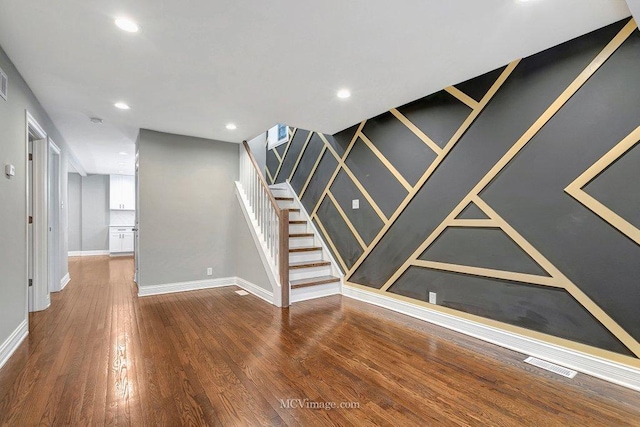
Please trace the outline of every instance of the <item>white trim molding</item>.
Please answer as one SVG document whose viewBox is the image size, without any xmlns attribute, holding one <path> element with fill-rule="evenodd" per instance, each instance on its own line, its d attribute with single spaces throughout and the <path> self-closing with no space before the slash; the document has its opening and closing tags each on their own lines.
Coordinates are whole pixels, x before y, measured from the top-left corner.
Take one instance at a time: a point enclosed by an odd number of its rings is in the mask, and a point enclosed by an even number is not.
<svg viewBox="0 0 640 427">
<path fill-rule="evenodd" d="M 344 284 L 343 289 L 343 295 L 348 297 L 404 314 L 422 320 L 516 351 L 524 354 L 529 355 L 635 390 L 640 392 L 640 370 L 632 367 L 593 356 L 584 353 L 517 334 L 414 304 Z"/>
<path fill-rule="evenodd" d="M 69 273 L 65 273 L 67 274 L 61 279 L 60 284 L 60 291 L 62 291 L 70 281 L 71 280 L 70 275 Z"/>
<path fill-rule="evenodd" d="M 274 301 L 273 292 L 267 290 L 239 277 L 236 277 L 236 285 L 256 296 L 273 305 L 275 305 Z"/>
<path fill-rule="evenodd" d="M 110 251 L 108 250 L 94 250 L 90 251 L 69 251 L 68 253 L 68 257 L 77 257 L 98 256 L 103 256 L 110 255 Z"/>
<path fill-rule="evenodd" d="M 0 346 L 0 368 L 2 368 L 9 359 L 28 335 L 28 322 L 25 318 L 21 323 L 4 342 Z"/>
<path fill-rule="evenodd" d="M 236 277 L 228 277 L 226 278 L 222 278 L 170 283 L 138 287 L 138 296 L 141 297 L 164 294 L 197 290 L 206 289 L 236 285 Z"/>
</svg>

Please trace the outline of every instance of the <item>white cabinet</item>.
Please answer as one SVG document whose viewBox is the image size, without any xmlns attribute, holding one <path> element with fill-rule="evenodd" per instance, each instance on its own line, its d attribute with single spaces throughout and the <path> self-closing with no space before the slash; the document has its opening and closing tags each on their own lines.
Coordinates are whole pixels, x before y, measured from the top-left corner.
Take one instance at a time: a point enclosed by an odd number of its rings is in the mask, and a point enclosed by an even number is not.
<svg viewBox="0 0 640 427">
<path fill-rule="evenodd" d="M 110 210 L 135 210 L 135 176 L 115 175 L 110 175 Z"/>
<path fill-rule="evenodd" d="M 132 231 L 132 227 L 110 227 L 109 240 L 109 247 L 110 253 L 121 253 L 134 252 L 134 232 Z"/>
</svg>

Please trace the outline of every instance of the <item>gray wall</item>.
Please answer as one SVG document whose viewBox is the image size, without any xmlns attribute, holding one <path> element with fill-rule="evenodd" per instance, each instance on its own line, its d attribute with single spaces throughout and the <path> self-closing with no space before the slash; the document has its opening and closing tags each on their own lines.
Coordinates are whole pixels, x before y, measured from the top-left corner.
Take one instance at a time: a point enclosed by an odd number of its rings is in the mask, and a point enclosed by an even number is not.
<svg viewBox="0 0 640 427">
<path fill-rule="evenodd" d="M 69 237 L 68 248 L 70 252 L 78 251 L 82 251 L 82 221 L 82 205 L 81 182 L 81 176 L 76 173 L 68 173 L 68 211 Z"/>
<path fill-rule="evenodd" d="M 265 173 L 267 150 L 266 147 L 266 142 L 267 134 L 266 132 L 259 135 L 248 142 L 248 144 L 259 167 L 259 169 L 263 174 Z"/>
<path fill-rule="evenodd" d="M 109 175 L 90 175 L 83 177 L 72 172 L 69 176 L 69 251 L 93 251 L 109 249 L 108 238 L 110 218 L 109 201 Z"/>
<path fill-rule="evenodd" d="M 67 145 L 38 101 L 0 46 L 0 66 L 7 75 L 9 80 L 8 101 L 0 98 L 0 166 L 10 163 L 16 167 L 16 176 L 8 180 L 3 172 L 0 178 L 0 199 L 4 208 L 0 210 L 0 278 L 0 346 L 8 337 L 27 317 L 26 309 L 27 305 L 26 208 L 26 153 L 25 133 L 26 125 L 25 110 L 28 110 L 61 149 L 61 205 L 67 207 L 67 173 L 68 151 Z M 60 216 L 61 275 L 67 275 L 67 211 L 61 208 Z"/>
<path fill-rule="evenodd" d="M 240 211 L 233 184 L 238 175 L 238 145 L 203 139 L 144 130 L 140 131 L 138 151 L 139 155 L 138 181 L 139 185 L 139 287 L 163 284 L 238 276 L 269 289 L 265 271 L 262 278 L 259 273 L 262 267 L 250 237 L 247 225 Z M 211 266 L 214 275 L 207 277 L 206 270 Z M 239 262 L 238 247 L 244 252 Z M 244 272 L 251 277 L 242 277 Z M 240 264 L 242 272 L 237 271 Z"/>
</svg>

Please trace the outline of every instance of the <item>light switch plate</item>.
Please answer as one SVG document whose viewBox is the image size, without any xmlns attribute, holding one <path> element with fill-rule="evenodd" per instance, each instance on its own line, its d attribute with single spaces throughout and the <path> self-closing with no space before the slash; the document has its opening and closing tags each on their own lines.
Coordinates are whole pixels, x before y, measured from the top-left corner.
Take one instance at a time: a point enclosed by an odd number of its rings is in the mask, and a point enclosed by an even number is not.
<svg viewBox="0 0 640 427">
<path fill-rule="evenodd" d="M 5 173 L 8 177 L 12 177 L 15 176 L 15 166 L 11 164 L 7 164 L 6 166 L 5 164 Z"/>
<path fill-rule="evenodd" d="M 359 199 L 353 199 L 352 202 L 352 209 L 359 209 Z"/>
</svg>

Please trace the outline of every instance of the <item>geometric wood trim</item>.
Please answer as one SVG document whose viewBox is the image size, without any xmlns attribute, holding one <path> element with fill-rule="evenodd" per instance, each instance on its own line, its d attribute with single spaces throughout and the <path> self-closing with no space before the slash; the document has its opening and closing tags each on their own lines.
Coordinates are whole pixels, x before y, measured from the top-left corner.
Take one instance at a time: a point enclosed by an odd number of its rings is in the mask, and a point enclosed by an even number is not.
<svg viewBox="0 0 640 427">
<path fill-rule="evenodd" d="M 494 220 L 490 219 L 454 219 L 447 224 L 447 226 L 452 227 L 467 227 L 488 228 L 495 228 L 499 226 Z"/>
<path fill-rule="evenodd" d="M 372 142 L 364 133 L 360 132 L 359 136 L 362 140 L 379 160 L 400 183 L 408 192 L 412 191 L 412 187 L 409 183 L 391 163 L 379 150 Z"/>
<path fill-rule="evenodd" d="M 396 109 L 394 108 L 389 111 L 403 124 L 413 133 L 433 150 L 437 155 L 441 154 L 443 150 L 429 137 L 419 128 L 414 124 L 405 116 Z"/>
<path fill-rule="evenodd" d="M 265 166 L 265 171 L 267 175 L 267 179 L 268 178 L 270 183 L 273 184 L 274 184 L 275 180 L 274 179 L 271 175 L 271 174 L 268 168 L 266 167 Z"/>
<path fill-rule="evenodd" d="M 300 198 L 302 198 L 320 162 L 323 157 L 323 156 L 326 151 L 326 146 L 323 146 L 311 170 L 305 183 L 298 196 Z"/>
<path fill-rule="evenodd" d="M 569 194 L 579 202 L 636 243 L 640 245 L 640 230 L 583 190 L 584 187 L 620 158 L 633 147 L 640 142 L 640 126 L 632 132 L 565 188 L 565 192 Z"/>
<path fill-rule="evenodd" d="M 476 109 L 479 103 L 469 96 L 461 91 L 457 88 L 453 86 L 446 87 L 444 90 L 468 106 L 472 109 Z"/>
<path fill-rule="evenodd" d="M 339 251 L 338 251 L 329 234 L 326 230 L 317 214 L 314 214 L 311 218 L 317 222 L 319 228 L 327 242 L 332 249 L 338 261 L 346 272 L 348 269 Z"/>
<path fill-rule="evenodd" d="M 346 271 L 346 279 L 350 278 L 384 236 L 421 188 L 458 142 L 499 89 L 516 67 L 521 60 L 515 60 L 506 67 L 498 78 L 487 92 L 479 103 L 477 108 L 473 110 L 461 125 L 415 185 L 410 193 L 405 198 L 375 237 L 363 253 L 353 265 L 350 270 Z"/>
<path fill-rule="evenodd" d="M 350 230 L 362 248 L 364 249 L 366 248 L 366 244 L 356 229 L 353 225 L 340 205 L 333 195 L 330 190 L 327 193 L 327 195 L 331 201 Z"/>
<path fill-rule="evenodd" d="M 469 275 L 478 276 L 538 285 L 557 288 L 564 288 L 557 279 L 551 277 L 500 270 L 439 262 L 429 261 L 417 259 L 411 265 L 435 270 L 446 271 Z"/>
<path fill-rule="evenodd" d="M 305 142 L 303 146 L 291 172 L 288 178 L 290 182 L 298 166 L 310 140 L 313 133 L 311 132 L 310 132 L 308 137 Z"/>
<path fill-rule="evenodd" d="M 289 139 L 286 147 L 284 153 L 283 153 L 281 158 L 280 163 L 274 176 L 274 179 L 277 180 L 278 176 L 283 164 L 284 163 L 282 159 L 286 158 L 286 156 L 291 145 L 293 141 L 292 139 Z M 276 153 L 276 157 L 278 157 L 277 152 L 277 151 L 274 147 L 274 152 Z M 310 136 L 311 134 L 313 132 L 310 132 Z"/>
</svg>

